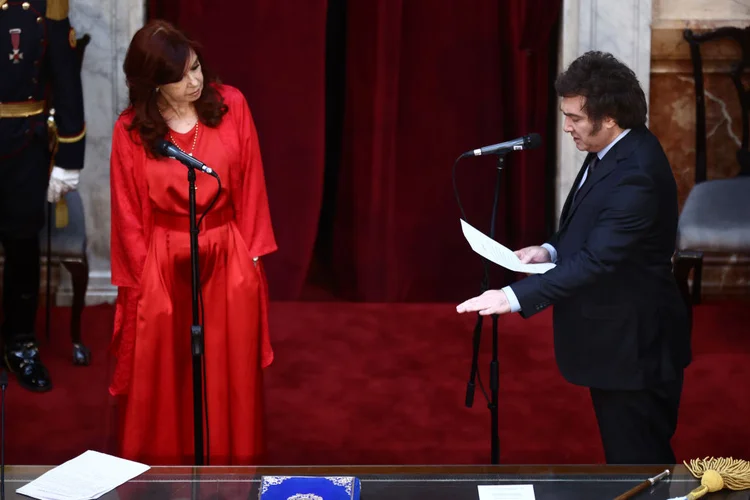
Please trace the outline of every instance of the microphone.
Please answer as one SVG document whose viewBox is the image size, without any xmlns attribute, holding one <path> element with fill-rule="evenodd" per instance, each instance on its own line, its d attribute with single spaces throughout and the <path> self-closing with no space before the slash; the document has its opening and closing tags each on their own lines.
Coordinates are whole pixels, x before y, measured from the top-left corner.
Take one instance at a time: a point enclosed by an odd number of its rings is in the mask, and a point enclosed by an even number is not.
<svg viewBox="0 0 750 500">
<path fill-rule="evenodd" d="M 185 153 L 172 143 L 163 139 L 158 139 L 156 143 L 157 149 L 165 156 L 175 159 L 188 167 L 200 170 L 218 179 L 218 174 L 207 165 L 190 155 Z"/>
<path fill-rule="evenodd" d="M 5 500 L 5 458 L 4 460 L 5 444 L 4 424 L 5 420 L 5 398 L 6 388 L 8 384 L 8 377 L 6 371 L 2 370 L 0 372 L 0 390 L 2 393 L 0 396 L 0 473 L 0 500 Z"/>
<path fill-rule="evenodd" d="M 493 154 L 503 154 L 508 152 L 538 148 L 542 142 L 541 136 L 537 133 L 532 133 L 513 140 L 500 143 L 465 152 L 460 156 L 463 158 L 473 156 L 479 156 Z"/>
</svg>

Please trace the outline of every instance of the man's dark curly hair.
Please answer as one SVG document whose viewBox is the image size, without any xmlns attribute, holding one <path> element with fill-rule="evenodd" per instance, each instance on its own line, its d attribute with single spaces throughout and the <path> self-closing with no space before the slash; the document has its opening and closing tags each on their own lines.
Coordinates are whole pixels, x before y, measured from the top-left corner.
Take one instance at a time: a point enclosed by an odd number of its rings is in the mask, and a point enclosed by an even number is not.
<svg viewBox="0 0 750 500">
<path fill-rule="evenodd" d="M 605 117 L 613 118 L 620 128 L 625 129 L 646 125 L 647 107 L 645 95 L 634 72 L 611 54 L 590 50 L 571 63 L 567 69 L 556 78 L 555 87 L 558 96 L 563 97 L 581 96 L 585 98 L 584 110 L 595 125 L 596 131 Z"/>
</svg>

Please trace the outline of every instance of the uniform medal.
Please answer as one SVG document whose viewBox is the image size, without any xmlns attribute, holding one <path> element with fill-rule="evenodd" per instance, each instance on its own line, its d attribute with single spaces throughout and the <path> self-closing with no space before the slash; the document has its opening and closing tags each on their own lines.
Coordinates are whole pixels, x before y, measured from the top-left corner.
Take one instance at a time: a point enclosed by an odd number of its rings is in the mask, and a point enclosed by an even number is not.
<svg viewBox="0 0 750 500">
<path fill-rule="evenodd" d="M 17 28 L 15 29 L 10 29 L 9 31 L 11 39 L 12 49 L 13 47 L 12 53 L 9 54 L 9 59 L 15 64 L 19 64 L 23 57 L 23 53 L 19 50 L 20 44 L 20 38 L 22 30 Z"/>
</svg>

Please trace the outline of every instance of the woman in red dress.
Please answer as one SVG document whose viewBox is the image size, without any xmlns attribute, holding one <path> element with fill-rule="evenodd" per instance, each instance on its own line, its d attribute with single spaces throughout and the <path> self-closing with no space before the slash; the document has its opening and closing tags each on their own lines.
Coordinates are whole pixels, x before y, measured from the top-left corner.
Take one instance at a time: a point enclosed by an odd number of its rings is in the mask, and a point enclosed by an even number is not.
<svg viewBox="0 0 750 500">
<path fill-rule="evenodd" d="M 221 180 L 221 189 L 215 178 L 197 171 L 195 195 L 199 225 L 199 267 L 203 305 L 200 317 L 204 326 L 204 441 L 209 464 L 257 464 L 264 450 L 263 427 L 262 371 L 273 359 L 267 324 L 267 287 L 261 257 L 276 250 L 256 129 L 246 100 L 237 89 L 204 78 L 201 55 L 196 45 L 168 23 L 154 20 L 135 33 L 124 63 L 131 105 L 121 114 L 114 127 L 111 158 L 111 246 L 112 280 L 118 291 L 112 348 L 117 361 L 109 392 L 118 398 L 120 457 L 152 464 L 194 464 L 194 444 L 191 335 L 192 315 L 191 273 L 187 168 L 173 159 L 162 157 L 154 144 L 163 138 L 212 167 Z"/>
</svg>

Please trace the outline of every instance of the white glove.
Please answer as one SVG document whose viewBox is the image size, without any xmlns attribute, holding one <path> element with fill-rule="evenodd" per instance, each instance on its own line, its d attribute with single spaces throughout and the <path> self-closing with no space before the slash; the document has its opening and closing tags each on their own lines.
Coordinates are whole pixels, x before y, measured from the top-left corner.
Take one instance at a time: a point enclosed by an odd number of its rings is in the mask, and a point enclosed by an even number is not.
<svg viewBox="0 0 750 500">
<path fill-rule="evenodd" d="M 54 165 L 51 173 L 48 186 L 47 199 L 49 203 L 55 203 L 59 201 L 62 196 L 68 192 L 76 189 L 79 182 L 80 170 L 67 170 Z"/>
</svg>

